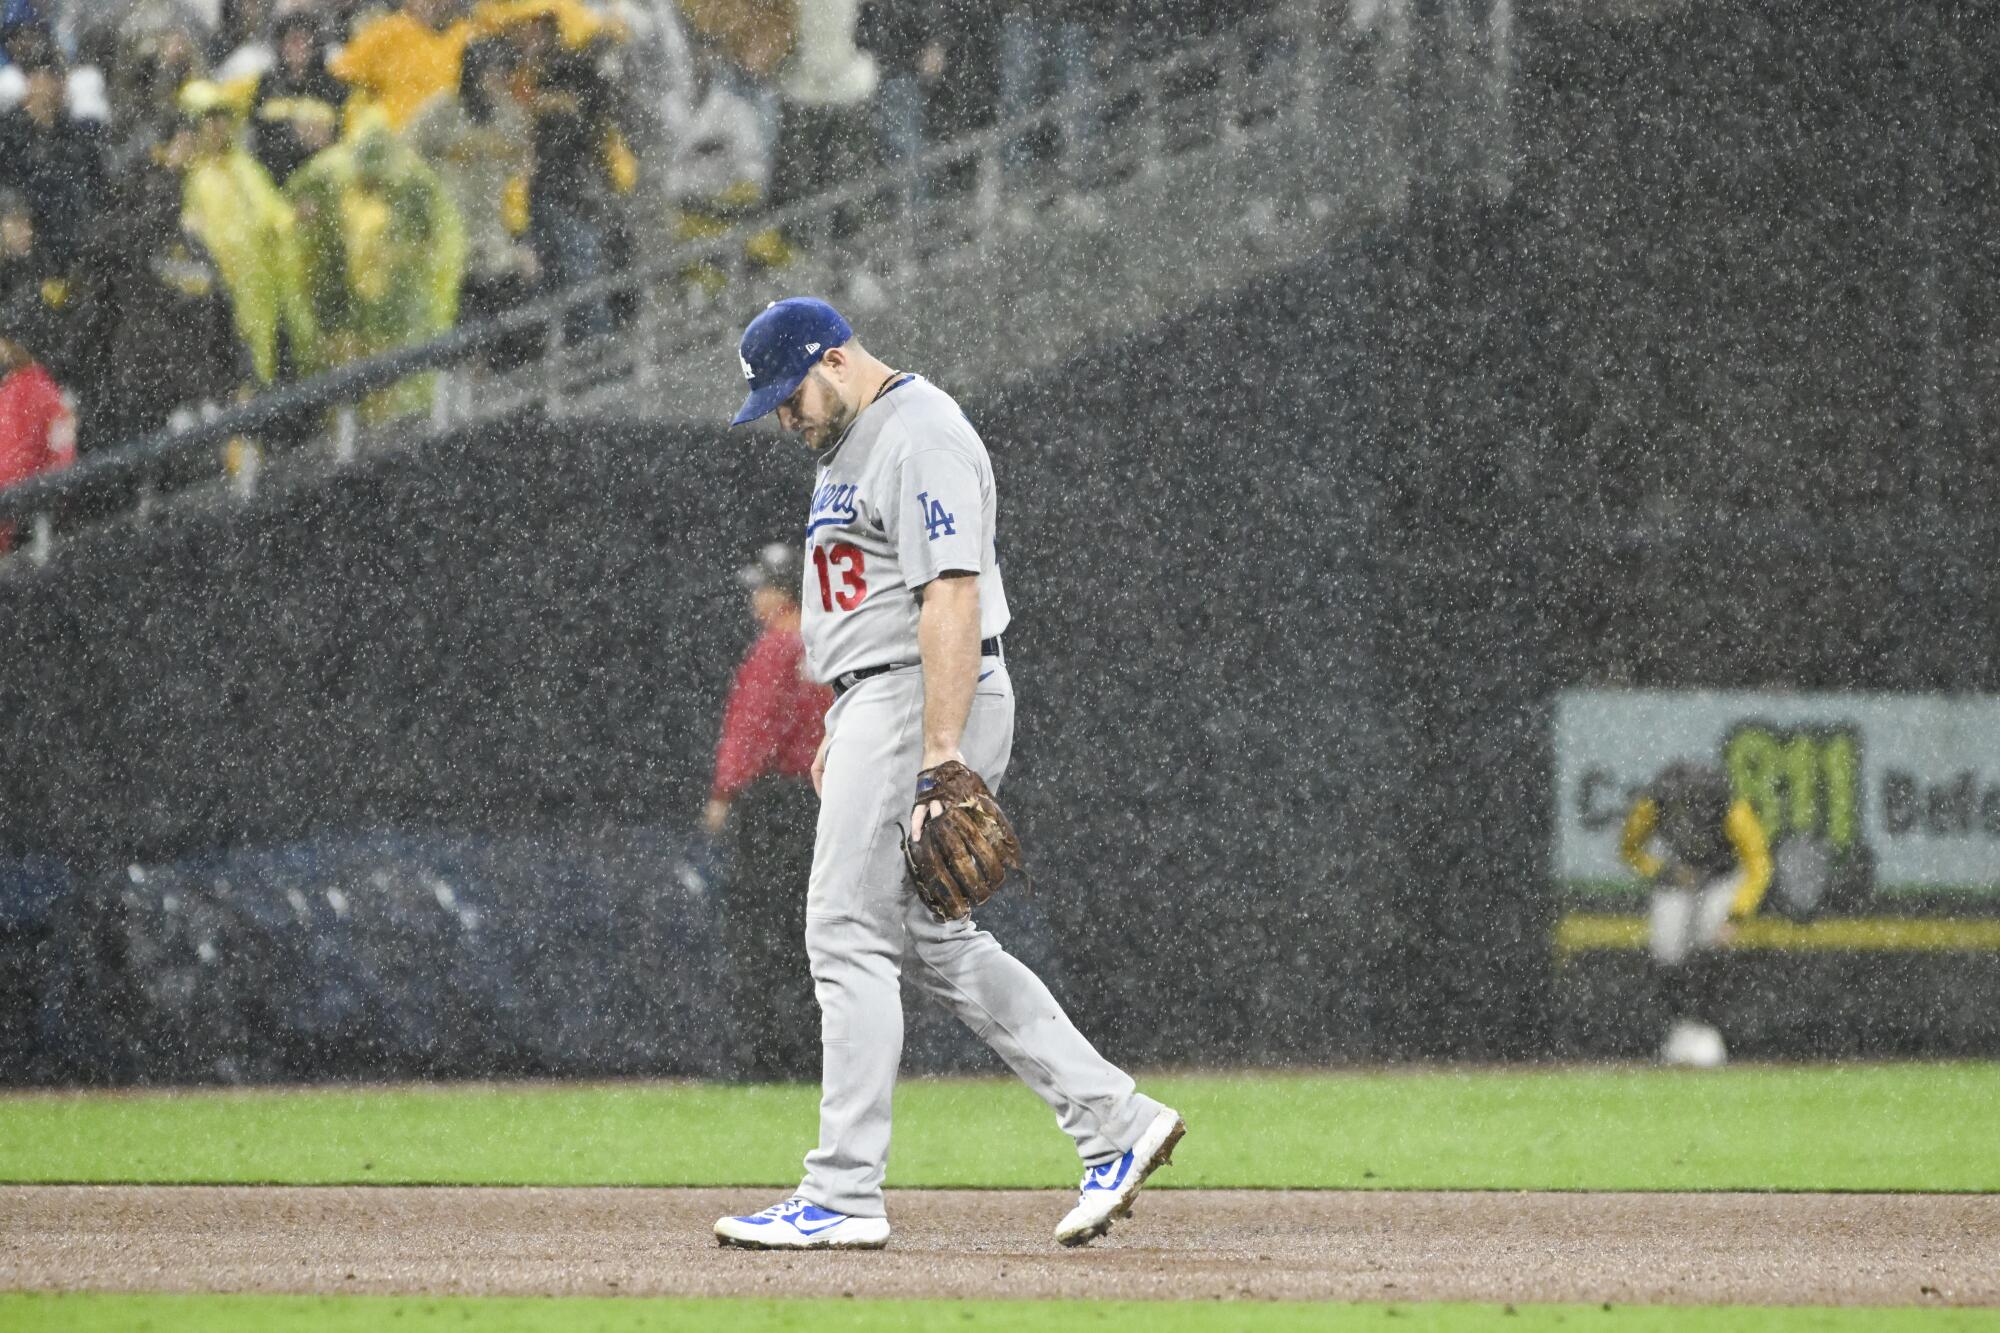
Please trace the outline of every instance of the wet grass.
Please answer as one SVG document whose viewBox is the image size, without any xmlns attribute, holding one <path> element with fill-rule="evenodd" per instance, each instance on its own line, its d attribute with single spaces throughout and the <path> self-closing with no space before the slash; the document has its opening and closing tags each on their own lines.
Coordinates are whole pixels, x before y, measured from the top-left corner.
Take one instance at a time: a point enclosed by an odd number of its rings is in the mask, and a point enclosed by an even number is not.
<svg viewBox="0 0 2000 1333">
<path fill-rule="evenodd" d="M 1192 1128 L 1162 1186 L 1435 1189 L 2000 1191 L 2000 1063 L 1735 1068 L 1701 1075 L 1625 1067 L 1155 1076 L 1141 1085 L 1183 1110 Z M 0 1182 L 400 1183 L 790 1186 L 815 1135 L 816 1087 L 633 1083 L 18 1095 L 0 1098 Z M 1073 1183 L 1075 1156 L 1043 1107 L 1011 1079 L 907 1080 L 899 1089 L 891 1187 L 1058 1187 Z"/>
<path fill-rule="evenodd" d="M 0 1295 L 0 1325 L 14 1333 L 125 1333 L 129 1330 L 247 1333 L 275 1328 L 323 1333 L 478 1328 L 484 1333 L 622 1333 L 626 1330 L 794 1330 L 827 1333 L 864 1330 L 1116 1330 L 1173 1333 L 1196 1330 L 1381 1330 L 1385 1333 L 1461 1333 L 1476 1329 L 1501 1329 L 1509 1333 L 1665 1333 L 1696 1329 L 1704 1333 L 1957 1333 L 2000 1329 L 2000 1312 L 1971 1310 L 1539 1305 L 1084 1302 L 798 1301 L 703 1299 L 530 1299 L 86 1294 L 82 1295 Z"/>
</svg>

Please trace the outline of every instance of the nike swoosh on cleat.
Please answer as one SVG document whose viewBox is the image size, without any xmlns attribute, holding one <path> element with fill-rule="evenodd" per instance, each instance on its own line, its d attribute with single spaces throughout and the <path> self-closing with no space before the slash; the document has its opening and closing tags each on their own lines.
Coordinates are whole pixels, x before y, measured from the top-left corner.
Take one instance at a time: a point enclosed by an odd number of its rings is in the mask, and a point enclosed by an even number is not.
<svg viewBox="0 0 2000 1333">
<path fill-rule="evenodd" d="M 1122 1185 L 1134 1164 L 1131 1158 L 1120 1158 L 1115 1164 L 1118 1168 L 1115 1174 L 1096 1175 L 1086 1188 L 1099 1191 L 1114 1191 Z"/>
<path fill-rule="evenodd" d="M 979 675 L 976 681 L 982 682 L 994 674 L 997 669 L 991 669 Z"/>
<path fill-rule="evenodd" d="M 830 1229 L 847 1220 L 846 1216 L 842 1216 L 816 1226 L 809 1227 L 801 1221 L 794 1221 L 792 1224 L 801 1234 L 811 1236 Z"/>
</svg>

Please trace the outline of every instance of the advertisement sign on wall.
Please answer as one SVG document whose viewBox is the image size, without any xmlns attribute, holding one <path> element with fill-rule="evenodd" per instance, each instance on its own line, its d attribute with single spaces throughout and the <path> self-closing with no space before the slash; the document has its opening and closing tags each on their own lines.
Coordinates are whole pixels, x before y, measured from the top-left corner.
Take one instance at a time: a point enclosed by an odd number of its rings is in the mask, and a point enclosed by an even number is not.
<svg viewBox="0 0 2000 1333">
<path fill-rule="evenodd" d="M 1749 800 L 1779 856 L 1778 905 L 1802 916 L 1814 910 L 1894 910 L 1922 899 L 2000 905 L 2000 696 L 1581 689 L 1561 694 L 1555 712 L 1556 801 L 1554 867 L 1559 886 L 1575 894 L 1632 893 L 1642 888 L 1618 857 L 1619 833 L 1636 792 L 1675 758 L 1696 760 L 1725 770 L 1739 796 Z"/>
</svg>

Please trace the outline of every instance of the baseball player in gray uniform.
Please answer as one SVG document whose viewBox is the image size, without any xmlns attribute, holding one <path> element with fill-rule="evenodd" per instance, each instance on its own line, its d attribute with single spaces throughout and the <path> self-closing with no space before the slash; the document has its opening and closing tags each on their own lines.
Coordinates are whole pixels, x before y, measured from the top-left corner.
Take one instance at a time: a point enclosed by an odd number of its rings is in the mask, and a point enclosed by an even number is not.
<svg viewBox="0 0 2000 1333">
<path fill-rule="evenodd" d="M 879 1248 L 890 1238 L 882 1188 L 891 1138 L 891 1099 L 904 1037 L 899 978 L 905 974 L 964 1021 L 1050 1106 L 1086 1164 L 1078 1203 L 1055 1227 L 1058 1242 L 1077 1246 L 1105 1233 L 1185 1131 L 1180 1115 L 1143 1094 L 1077 1030 L 1041 980 L 971 920 L 936 921 L 907 884 L 900 834 L 930 813 L 914 801 L 919 771 L 960 759 L 997 791 L 1011 757 L 1015 703 L 1000 640 L 1010 618 L 995 547 L 996 489 L 987 450 L 954 399 L 919 376 L 897 372 L 863 349 L 838 311 L 818 300 L 793 298 L 768 306 L 744 332 L 739 354 L 750 392 L 734 424 L 771 414 L 818 455 L 817 479 L 806 524 L 802 630 L 809 671 L 836 691 L 813 776 L 821 799 L 807 899 L 806 945 L 821 1015 L 823 1063 L 819 1138 L 795 1195 L 756 1214 L 720 1218 L 714 1229 L 720 1243 L 758 1249 Z"/>
</svg>

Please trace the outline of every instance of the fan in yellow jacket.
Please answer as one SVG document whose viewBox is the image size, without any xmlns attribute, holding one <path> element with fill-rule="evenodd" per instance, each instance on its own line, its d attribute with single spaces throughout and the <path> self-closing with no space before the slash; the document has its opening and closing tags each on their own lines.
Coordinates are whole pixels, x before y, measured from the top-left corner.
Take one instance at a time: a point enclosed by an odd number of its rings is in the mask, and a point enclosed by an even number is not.
<svg viewBox="0 0 2000 1333">
<path fill-rule="evenodd" d="M 213 257 L 232 301 L 236 330 L 249 351 L 257 379 L 266 385 L 276 379 L 281 365 L 280 336 L 288 341 L 293 366 L 309 364 L 315 355 L 316 330 L 302 290 L 292 211 L 270 178 L 243 145 L 241 127 L 255 81 L 231 87 L 197 79 L 184 87 L 179 104 L 193 126 L 179 134 L 169 157 L 183 165 L 183 221 Z"/>
<path fill-rule="evenodd" d="M 351 124 L 361 111 L 374 107 L 384 113 L 391 128 L 401 130 L 430 98 L 457 89 L 464 49 L 470 42 L 546 14 L 556 19 L 565 45 L 579 48 L 601 35 L 619 35 L 580 0 L 483 0 L 468 17 L 455 17 L 458 7 L 450 0 L 405 0 L 400 8 L 363 23 L 328 65 L 330 72 L 353 90 L 346 117 Z"/>
<path fill-rule="evenodd" d="M 456 89 L 463 50 L 477 33 L 472 21 L 450 17 L 455 7 L 449 0 L 406 0 L 400 9 L 361 23 L 345 46 L 327 63 L 331 73 L 352 89 L 349 105 L 350 120 L 363 109 L 380 109 L 391 127 L 400 129 L 431 96 Z"/>
<path fill-rule="evenodd" d="M 1716 945 L 1726 943 L 1733 924 L 1755 913 L 1769 887 L 1773 865 L 1768 842 L 1749 802 L 1736 796 L 1726 776 L 1716 769 L 1678 760 L 1662 771 L 1638 796 L 1628 814 L 1621 836 L 1621 857 L 1652 885 L 1649 950 L 1672 1021 L 1660 1054 L 1666 1063 L 1708 1066 L 1722 1063 L 1727 1054 L 1720 1033 L 1700 1016 L 1712 1003 Z"/>
</svg>

